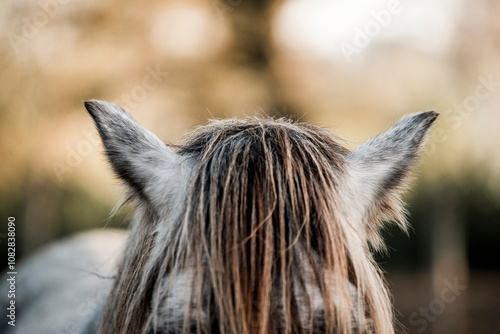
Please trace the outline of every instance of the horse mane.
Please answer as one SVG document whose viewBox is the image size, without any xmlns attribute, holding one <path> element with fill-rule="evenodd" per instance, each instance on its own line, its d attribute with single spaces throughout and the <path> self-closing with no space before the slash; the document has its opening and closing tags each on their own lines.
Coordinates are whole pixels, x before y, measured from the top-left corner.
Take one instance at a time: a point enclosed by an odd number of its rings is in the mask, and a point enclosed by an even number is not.
<svg viewBox="0 0 500 334">
<path fill-rule="evenodd" d="M 279 119 L 249 118 L 215 121 L 197 130 L 183 144 L 172 148 L 192 170 L 185 192 L 177 194 L 179 206 L 171 209 L 168 221 L 153 211 L 147 201 L 135 198 L 137 210 L 124 257 L 117 274 L 116 281 L 103 312 L 99 333 L 245 333 L 393 333 L 393 316 L 389 294 L 365 241 L 360 238 L 358 225 L 346 219 L 342 190 L 350 187 L 346 180 L 345 157 L 349 152 L 332 133 L 316 126 Z M 171 315 L 166 324 L 158 314 Z M 399 208 L 388 208 L 399 213 Z"/>
</svg>

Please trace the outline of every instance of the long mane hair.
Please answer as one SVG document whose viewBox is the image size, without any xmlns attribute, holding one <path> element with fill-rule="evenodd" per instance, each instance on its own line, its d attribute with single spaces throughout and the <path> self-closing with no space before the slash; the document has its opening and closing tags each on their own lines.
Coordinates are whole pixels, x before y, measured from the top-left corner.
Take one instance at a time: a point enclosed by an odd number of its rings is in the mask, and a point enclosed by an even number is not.
<svg viewBox="0 0 500 334">
<path fill-rule="evenodd" d="M 257 118 L 215 121 L 198 129 L 178 147 L 168 147 L 155 135 L 135 122 L 125 110 L 111 103 L 92 100 L 85 103 L 98 128 L 113 170 L 127 185 L 130 192 L 128 199 L 134 201 L 137 208 L 126 248 L 109 296 L 102 312 L 98 332 L 102 334 L 131 333 L 218 333 L 265 334 L 290 333 L 394 333 L 394 319 L 389 295 L 369 248 L 383 249 L 383 242 L 379 233 L 384 221 L 392 220 L 402 228 L 406 228 L 401 196 L 425 139 L 427 131 L 438 115 L 431 111 L 405 116 L 389 130 L 365 142 L 352 152 L 344 148 L 340 139 L 320 127 L 283 120 Z"/>
<path fill-rule="evenodd" d="M 176 288 L 179 275 L 189 274 L 190 282 L 185 286 L 182 327 L 170 320 L 171 332 L 228 333 L 348 333 L 391 333 L 393 318 L 389 297 L 378 270 L 354 226 L 345 219 L 339 190 L 345 187 L 344 157 L 349 153 L 330 132 L 311 125 L 253 118 L 255 119 L 218 121 L 201 128 L 175 151 L 196 166 L 179 212 L 166 231 L 161 231 L 144 206 L 139 209 L 138 219 L 129 241 L 128 252 L 120 269 L 101 323 L 101 333 L 147 332 L 156 325 L 161 301 Z"/>
</svg>

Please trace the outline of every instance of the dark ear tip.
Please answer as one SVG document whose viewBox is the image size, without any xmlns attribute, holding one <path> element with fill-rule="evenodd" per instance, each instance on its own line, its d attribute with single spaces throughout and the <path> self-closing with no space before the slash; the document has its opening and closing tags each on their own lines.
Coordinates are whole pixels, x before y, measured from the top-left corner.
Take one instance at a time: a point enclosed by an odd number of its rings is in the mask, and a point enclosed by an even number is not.
<svg viewBox="0 0 500 334">
<path fill-rule="evenodd" d="M 434 111 L 425 111 L 427 112 L 423 112 L 416 114 L 416 116 L 414 119 L 421 124 L 427 127 L 434 123 L 434 122 L 437 118 L 439 115 L 440 114 Z"/>
<path fill-rule="evenodd" d="M 440 114 L 435 111 L 428 111 L 426 112 L 425 112 L 428 116 L 430 119 L 435 120 Z"/>
<path fill-rule="evenodd" d="M 84 101 L 84 105 L 87 110 L 93 118 L 99 117 L 99 116 L 103 117 L 106 115 L 112 115 L 116 116 L 119 115 L 125 116 L 129 116 L 125 109 L 113 103 L 109 102 L 92 99 L 93 100 Z"/>
<path fill-rule="evenodd" d="M 92 100 L 84 101 L 84 105 L 86 109 L 91 115 L 93 117 L 95 117 L 96 113 L 99 111 L 100 101 L 93 99 Z"/>
<path fill-rule="evenodd" d="M 434 111 L 428 111 L 426 112 L 427 116 L 427 120 L 429 124 L 429 125 L 433 124 L 435 120 L 436 120 L 439 115 L 440 114 Z"/>
</svg>

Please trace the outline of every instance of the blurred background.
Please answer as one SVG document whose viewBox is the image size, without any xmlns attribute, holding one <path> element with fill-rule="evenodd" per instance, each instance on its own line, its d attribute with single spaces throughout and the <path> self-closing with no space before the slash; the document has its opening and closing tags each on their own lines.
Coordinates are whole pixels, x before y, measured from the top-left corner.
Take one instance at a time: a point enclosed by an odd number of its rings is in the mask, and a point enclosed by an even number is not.
<svg viewBox="0 0 500 334">
<path fill-rule="evenodd" d="M 407 199 L 412 229 L 409 236 L 394 228 L 385 234 L 390 254 L 377 256 L 392 290 L 402 333 L 500 333 L 500 87 L 500 2 L 492 0 L 390 1 L 336 0 L 206 0 L 192 1 L 4 0 L 0 4 L 0 180 L 1 254 L 6 254 L 7 217 L 16 216 L 18 260 L 54 240 L 90 228 L 127 227 L 126 213 L 110 219 L 108 214 L 120 195 L 90 118 L 81 101 L 94 98 L 117 102 L 166 142 L 179 143 L 187 132 L 211 118 L 263 114 L 286 117 L 321 125 L 349 139 L 352 149 L 399 119 L 403 114 L 431 109 L 441 113 L 417 171 L 419 177 Z M 2 255 L 2 269 L 8 258 Z"/>
</svg>

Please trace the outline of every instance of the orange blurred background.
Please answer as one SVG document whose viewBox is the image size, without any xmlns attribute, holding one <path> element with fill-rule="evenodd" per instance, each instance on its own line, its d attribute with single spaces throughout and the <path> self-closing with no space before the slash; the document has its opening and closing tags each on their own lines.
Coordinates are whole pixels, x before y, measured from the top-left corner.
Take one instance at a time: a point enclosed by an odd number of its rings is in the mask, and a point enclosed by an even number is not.
<svg viewBox="0 0 500 334">
<path fill-rule="evenodd" d="M 109 212 L 120 195 L 91 120 L 81 101 L 94 98 L 117 102 L 166 142 L 177 143 L 196 125 L 205 124 L 209 118 L 263 114 L 283 116 L 324 126 L 349 139 L 352 149 L 408 113 L 432 109 L 441 113 L 418 169 L 419 178 L 407 199 L 413 228 L 409 237 L 394 228 L 386 233 L 390 256 L 376 255 L 387 274 L 401 325 L 410 333 L 500 333 L 500 157 L 498 145 L 500 138 L 500 3 L 492 0 L 397 1 L 297 0 L 278 1 L 220 0 L 180 1 L 10 0 L 0 2 L 0 179 L 1 247 L 5 249 L 7 217 L 16 216 L 18 256 L 27 256 L 54 239 L 91 228 L 126 227 L 126 213 L 108 220 Z"/>
</svg>

